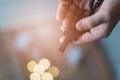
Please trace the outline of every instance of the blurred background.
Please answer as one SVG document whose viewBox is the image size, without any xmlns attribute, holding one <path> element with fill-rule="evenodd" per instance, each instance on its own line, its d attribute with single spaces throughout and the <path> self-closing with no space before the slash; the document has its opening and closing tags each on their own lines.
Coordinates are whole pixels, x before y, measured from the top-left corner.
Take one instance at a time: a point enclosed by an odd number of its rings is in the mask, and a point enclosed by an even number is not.
<svg viewBox="0 0 120 80">
<path fill-rule="evenodd" d="M 54 80 L 120 80 L 120 41 L 119 43 L 120 39 L 119 32 L 120 34 L 120 23 L 116 26 L 112 33 L 107 39 L 101 40 L 99 44 L 92 45 L 92 47 L 88 48 L 82 48 L 78 45 L 74 45 L 69 47 L 65 53 L 66 54 L 62 54 L 58 51 L 59 45 L 60 47 L 59 39 L 62 33 L 60 29 L 61 24 L 56 21 L 56 13 L 58 4 L 58 0 L 0 0 L 0 80 L 30 80 L 29 77 L 30 74 L 26 67 L 27 67 L 27 63 L 32 60 L 37 61 L 38 61 L 43 58 L 45 58 L 49 59 L 52 64 L 56 66 L 60 69 L 60 75 Z"/>
</svg>

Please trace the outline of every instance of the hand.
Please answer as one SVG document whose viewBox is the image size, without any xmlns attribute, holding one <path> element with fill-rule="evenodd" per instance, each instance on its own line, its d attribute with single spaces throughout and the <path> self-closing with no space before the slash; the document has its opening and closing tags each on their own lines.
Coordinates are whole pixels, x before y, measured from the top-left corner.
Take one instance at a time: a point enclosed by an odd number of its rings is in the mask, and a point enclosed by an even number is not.
<svg viewBox="0 0 120 80">
<path fill-rule="evenodd" d="M 83 11 L 85 16 L 88 15 L 89 9 L 89 4 L 88 0 L 59 0 L 60 2 L 57 14 L 57 18 L 58 20 L 63 22 L 62 29 L 64 31 L 68 30 L 71 26 L 76 24 L 76 29 L 79 31 L 90 30 L 90 32 L 88 32 L 84 33 L 81 37 L 80 35 L 77 41 L 74 42 L 78 44 L 79 44 L 92 42 L 96 40 L 103 39 L 101 38 L 106 38 L 110 34 L 117 23 L 119 21 L 120 17 L 120 9 L 119 11 L 120 4 L 120 0 L 105 0 L 101 6 L 96 12 L 96 13 L 91 16 L 83 18 L 84 19 L 80 20 L 80 17 L 84 15 L 80 15 L 82 10 L 82 13 Z M 77 23 L 74 22 L 78 21 L 77 22 Z"/>
<path fill-rule="evenodd" d="M 85 15 L 82 14 L 86 12 L 87 15 L 89 9 L 88 4 L 89 6 L 88 0 L 59 0 L 60 2 L 58 9 L 57 16 L 57 20 L 63 22 L 63 23 L 62 27 L 61 27 L 63 31 L 65 31 L 71 27 L 72 25 L 76 24 L 75 22 L 78 18 L 78 20 Z M 86 4 L 87 2 L 87 6 Z"/>
</svg>

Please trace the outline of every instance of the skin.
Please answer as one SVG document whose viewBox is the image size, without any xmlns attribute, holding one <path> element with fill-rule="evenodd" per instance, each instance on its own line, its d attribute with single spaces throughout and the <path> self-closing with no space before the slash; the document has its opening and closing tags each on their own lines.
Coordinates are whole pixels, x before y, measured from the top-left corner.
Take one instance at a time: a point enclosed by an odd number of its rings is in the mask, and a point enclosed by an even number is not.
<svg viewBox="0 0 120 80">
<path fill-rule="evenodd" d="M 59 0 L 59 5 L 57 13 L 57 20 L 63 23 L 61 27 L 61 28 L 63 32 L 68 30 L 71 26 L 72 25 L 77 25 L 75 26 L 78 31 L 90 30 L 89 32 L 85 32 L 83 35 L 79 36 L 77 40 L 73 42 L 76 44 L 81 44 L 88 43 L 104 38 L 108 37 L 114 28 L 115 26 L 118 22 L 120 18 L 120 0 L 104 0 L 104 1 L 100 8 L 95 11 L 95 12 L 96 13 L 91 16 L 87 16 L 88 14 L 89 12 L 89 0 Z M 88 17 L 84 17 L 83 19 L 80 19 L 80 15 L 81 11 L 84 11 L 84 15 L 86 16 Z M 62 42 L 65 39 L 64 34 L 61 39 Z M 76 21 L 74 17 L 78 18 L 76 19 Z"/>
</svg>

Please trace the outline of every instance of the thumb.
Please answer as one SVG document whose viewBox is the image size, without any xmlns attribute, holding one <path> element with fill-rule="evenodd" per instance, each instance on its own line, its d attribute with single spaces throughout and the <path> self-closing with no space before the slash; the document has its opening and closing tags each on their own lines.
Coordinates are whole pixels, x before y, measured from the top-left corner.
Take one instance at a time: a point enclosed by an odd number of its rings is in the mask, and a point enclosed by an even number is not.
<svg viewBox="0 0 120 80">
<path fill-rule="evenodd" d="M 91 16 L 89 16 L 77 22 L 76 27 L 78 31 L 80 31 L 87 30 L 96 26 L 99 25 L 104 22 L 104 16 L 99 12 L 97 12 L 97 13 Z"/>
</svg>

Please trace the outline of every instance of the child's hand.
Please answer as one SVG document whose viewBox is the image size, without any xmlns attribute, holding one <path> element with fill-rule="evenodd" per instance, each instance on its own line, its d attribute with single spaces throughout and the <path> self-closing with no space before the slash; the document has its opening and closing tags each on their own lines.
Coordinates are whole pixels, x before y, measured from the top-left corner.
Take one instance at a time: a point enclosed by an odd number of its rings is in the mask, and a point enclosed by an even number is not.
<svg viewBox="0 0 120 80">
<path fill-rule="evenodd" d="M 89 5 L 87 1 L 88 0 L 58 0 L 60 1 L 57 14 L 57 20 L 63 22 L 63 24 L 61 28 L 63 29 L 61 30 L 67 30 L 68 29 L 73 25 L 75 25 L 75 21 L 78 20 L 76 21 L 80 20 L 81 17 L 83 17 L 83 13 L 88 13 L 88 10 L 86 10 L 90 8 L 88 7 Z M 86 2 L 88 6 L 87 7 L 89 8 L 85 9 L 86 5 L 85 7 L 86 4 Z"/>
<path fill-rule="evenodd" d="M 120 0 L 105 0 L 99 9 L 99 10 L 95 11 L 97 12 L 91 16 L 85 18 L 81 20 L 79 20 L 81 17 L 82 12 L 80 11 L 83 11 L 85 15 L 88 15 L 89 9 L 89 0 L 60 0 L 59 8 L 58 9 L 57 18 L 58 20 L 63 22 L 62 29 L 64 31 L 68 30 L 71 26 L 75 24 L 76 21 L 78 21 L 76 25 L 77 30 L 80 31 L 86 30 L 90 29 L 90 32 L 87 32 L 83 34 L 83 35 L 79 37 L 77 41 L 75 43 L 79 44 L 83 43 L 87 43 L 100 39 L 107 37 L 111 32 L 119 20 L 120 18 L 120 8 L 119 10 L 120 4 Z M 79 9 L 78 7 L 79 5 Z"/>
</svg>

